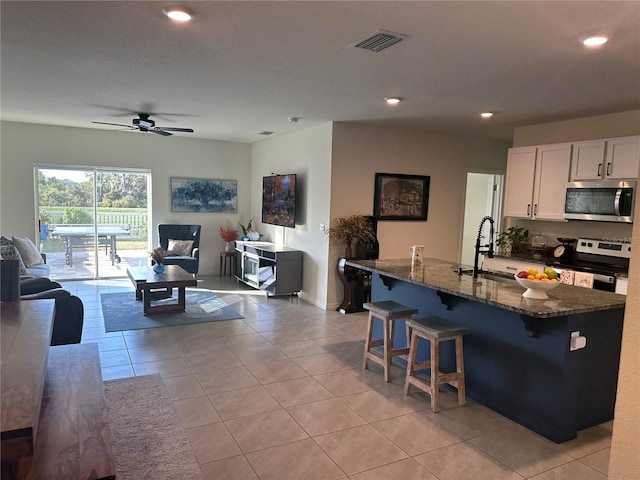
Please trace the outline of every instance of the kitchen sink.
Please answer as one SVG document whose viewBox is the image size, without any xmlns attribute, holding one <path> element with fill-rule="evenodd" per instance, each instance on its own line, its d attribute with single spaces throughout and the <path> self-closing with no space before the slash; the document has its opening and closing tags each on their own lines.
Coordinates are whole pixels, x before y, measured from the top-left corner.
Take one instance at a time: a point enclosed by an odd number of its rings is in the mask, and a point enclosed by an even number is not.
<svg viewBox="0 0 640 480">
<path fill-rule="evenodd" d="M 492 271 L 490 272 L 484 271 L 479 273 L 477 278 L 480 280 L 483 279 L 514 285 L 518 284 L 517 283 L 512 274 Z M 453 272 L 459 275 L 465 275 L 472 276 L 474 270 L 470 269 L 460 269 Z"/>
</svg>

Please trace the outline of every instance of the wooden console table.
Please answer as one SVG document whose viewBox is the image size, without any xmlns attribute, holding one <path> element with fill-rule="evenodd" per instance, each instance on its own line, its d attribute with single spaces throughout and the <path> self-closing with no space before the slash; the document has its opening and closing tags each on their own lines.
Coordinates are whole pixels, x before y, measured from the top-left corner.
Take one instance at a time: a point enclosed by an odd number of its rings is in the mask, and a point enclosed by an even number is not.
<svg viewBox="0 0 640 480">
<path fill-rule="evenodd" d="M 296 294 L 302 290 L 302 274 L 303 252 L 292 248 L 284 247 L 279 247 L 272 243 L 253 241 L 236 241 L 236 267 L 235 274 L 237 279 L 253 287 L 266 291 L 268 295 Z"/>
<path fill-rule="evenodd" d="M 99 351 L 95 343 L 50 347 L 54 315 L 55 299 L 25 301 L 0 302 L 1 358 L 1 476 L 3 480 L 48 479 L 95 479 L 114 480 L 115 470 L 106 402 L 104 396 Z"/>
<path fill-rule="evenodd" d="M 51 300 L 40 300 L 5 302 L 0 303 L 1 357 L 1 417 L 0 421 L 1 435 L 1 457 L 4 471 L 5 462 L 33 455 L 36 441 L 36 433 L 40 415 L 40 409 L 52 332 L 55 301 Z"/>
</svg>

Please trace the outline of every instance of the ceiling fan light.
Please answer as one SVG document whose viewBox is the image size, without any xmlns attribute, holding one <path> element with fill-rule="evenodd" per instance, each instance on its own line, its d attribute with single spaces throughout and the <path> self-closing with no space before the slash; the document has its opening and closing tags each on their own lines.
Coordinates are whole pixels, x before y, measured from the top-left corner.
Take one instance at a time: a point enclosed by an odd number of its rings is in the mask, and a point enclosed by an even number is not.
<svg viewBox="0 0 640 480">
<path fill-rule="evenodd" d="M 185 8 L 179 7 L 171 7 L 163 9 L 163 13 L 171 19 L 177 21 L 182 22 L 186 22 L 191 20 L 194 14 L 191 10 Z"/>
</svg>

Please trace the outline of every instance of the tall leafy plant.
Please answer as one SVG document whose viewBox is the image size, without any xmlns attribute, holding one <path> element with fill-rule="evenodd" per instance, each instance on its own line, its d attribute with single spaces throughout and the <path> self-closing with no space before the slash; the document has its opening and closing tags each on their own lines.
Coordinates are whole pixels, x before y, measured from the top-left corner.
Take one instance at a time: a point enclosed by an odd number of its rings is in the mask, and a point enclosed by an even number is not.
<svg viewBox="0 0 640 480">
<path fill-rule="evenodd" d="M 329 229 L 325 229 L 325 233 L 331 241 L 343 247 L 346 258 L 351 258 L 354 244 L 358 243 L 367 244 L 375 241 L 376 237 L 370 221 L 368 217 L 364 215 L 356 214 L 344 217 L 338 217 L 333 220 Z"/>
</svg>

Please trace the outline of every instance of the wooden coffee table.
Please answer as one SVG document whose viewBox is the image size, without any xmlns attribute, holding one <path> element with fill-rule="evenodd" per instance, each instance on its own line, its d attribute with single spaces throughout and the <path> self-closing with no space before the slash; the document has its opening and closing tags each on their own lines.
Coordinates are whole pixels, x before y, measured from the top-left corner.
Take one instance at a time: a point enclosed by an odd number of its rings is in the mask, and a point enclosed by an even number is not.
<svg viewBox="0 0 640 480">
<path fill-rule="evenodd" d="M 197 286 L 197 280 L 193 275 L 187 272 L 181 267 L 177 265 L 167 265 L 164 272 L 159 274 L 154 271 L 152 267 L 131 267 L 127 268 L 128 275 L 136 288 L 136 300 L 143 300 L 143 314 L 181 311 L 185 310 L 186 301 L 185 288 L 189 286 Z M 164 303 L 161 305 L 151 305 L 151 301 L 161 299 L 172 298 L 174 288 L 178 289 L 178 303 Z"/>
</svg>

